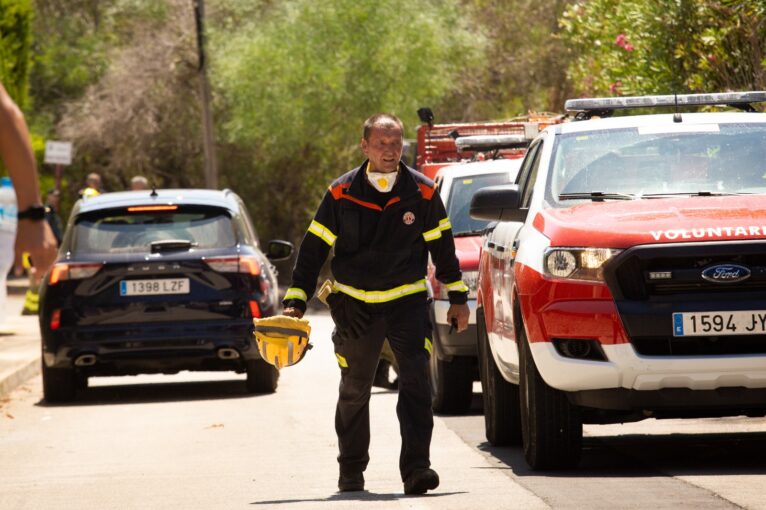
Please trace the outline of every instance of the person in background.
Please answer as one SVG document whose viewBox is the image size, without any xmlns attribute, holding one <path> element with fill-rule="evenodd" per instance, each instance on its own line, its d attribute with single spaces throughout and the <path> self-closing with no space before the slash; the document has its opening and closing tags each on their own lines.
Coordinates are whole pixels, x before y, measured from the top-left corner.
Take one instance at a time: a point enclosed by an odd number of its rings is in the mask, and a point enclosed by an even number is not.
<svg viewBox="0 0 766 510">
<path fill-rule="evenodd" d="M 102 192 L 102 181 L 100 176 L 98 173 L 92 172 L 87 175 L 86 180 L 86 186 L 78 192 L 80 198 L 88 198 L 100 195 Z"/>
<path fill-rule="evenodd" d="M 147 178 L 140 175 L 132 177 L 130 184 L 130 189 L 133 191 L 145 190 L 149 189 L 149 183 Z"/>
<path fill-rule="evenodd" d="M 45 210 L 40 197 L 38 176 L 27 124 L 21 111 L 0 82 L 0 154 L 13 184 L 17 199 L 18 221 L 15 245 L 15 263 L 18 269 L 22 265 L 22 253 L 29 252 L 34 270 L 41 275 L 46 273 L 56 258 L 57 250 L 56 239 L 49 225 L 45 220 Z"/>
<path fill-rule="evenodd" d="M 48 191 L 45 204 L 46 210 L 45 218 L 49 225 L 56 239 L 58 245 L 60 246 L 64 232 L 62 220 L 59 214 L 60 200 L 60 192 L 54 188 Z"/>
<path fill-rule="evenodd" d="M 372 385 L 383 343 L 386 337 L 399 367 L 397 412 L 402 440 L 399 464 L 405 494 L 422 494 L 439 486 L 439 476 L 430 466 L 430 446 L 433 424 L 428 368 L 432 337 L 428 311 L 426 273 L 429 254 L 435 262 L 437 278 L 446 285 L 451 305 L 446 315 L 459 332 L 467 329 L 470 308 L 466 305 L 468 288 L 463 282 L 450 225 L 444 206 L 433 182 L 401 161 L 403 146 L 403 124 L 396 116 L 378 113 L 364 121 L 361 149 L 368 159 L 359 166 L 336 179 L 325 194 L 302 242 L 293 273 L 292 284 L 285 294 L 283 315 L 301 318 L 314 291 L 321 268 L 332 248 L 333 291 L 326 297 L 335 326 L 332 338 L 341 375 L 335 422 L 339 445 L 339 491 L 364 491 L 364 473 L 369 461 L 370 423 L 369 404 Z"/>
</svg>

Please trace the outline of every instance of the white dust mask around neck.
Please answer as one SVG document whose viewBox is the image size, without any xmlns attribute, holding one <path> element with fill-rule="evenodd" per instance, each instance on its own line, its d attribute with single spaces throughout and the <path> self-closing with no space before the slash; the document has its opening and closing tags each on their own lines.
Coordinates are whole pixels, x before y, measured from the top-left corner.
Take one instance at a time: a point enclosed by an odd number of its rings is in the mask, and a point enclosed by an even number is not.
<svg viewBox="0 0 766 510">
<path fill-rule="evenodd" d="M 369 183 L 378 191 L 384 193 L 390 192 L 394 186 L 398 175 L 398 171 L 391 172 L 387 173 L 367 171 L 367 178 Z"/>
</svg>

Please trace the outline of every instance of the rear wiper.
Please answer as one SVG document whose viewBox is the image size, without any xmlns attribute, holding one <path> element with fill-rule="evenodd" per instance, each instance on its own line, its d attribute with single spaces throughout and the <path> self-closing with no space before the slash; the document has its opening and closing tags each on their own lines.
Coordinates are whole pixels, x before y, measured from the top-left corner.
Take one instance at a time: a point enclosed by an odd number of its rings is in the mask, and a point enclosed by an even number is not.
<svg viewBox="0 0 766 510">
<path fill-rule="evenodd" d="M 163 251 L 188 250 L 198 244 L 188 240 L 178 239 L 172 239 L 168 240 L 161 240 L 150 242 L 151 253 L 157 253 Z"/>
<path fill-rule="evenodd" d="M 589 199 L 594 201 L 615 200 L 633 200 L 638 199 L 641 197 L 633 194 L 593 191 L 593 192 L 562 193 L 559 196 L 559 200 L 568 200 Z"/>
</svg>

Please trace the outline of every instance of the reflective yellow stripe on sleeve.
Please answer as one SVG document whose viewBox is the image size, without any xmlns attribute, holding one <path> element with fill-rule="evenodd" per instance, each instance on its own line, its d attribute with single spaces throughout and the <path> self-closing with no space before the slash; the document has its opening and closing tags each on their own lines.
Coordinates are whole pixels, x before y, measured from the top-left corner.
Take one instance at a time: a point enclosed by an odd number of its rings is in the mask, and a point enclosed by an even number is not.
<svg viewBox="0 0 766 510">
<path fill-rule="evenodd" d="M 431 356 L 432 353 L 432 344 L 431 340 L 427 337 L 425 339 L 425 343 L 424 347 Z"/>
<path fill-rule="evenodd" d="M 401 286 L 386 290 L 365 291 L 340 283 L 336 281 L 333 285 L 334 289 L 366 303 L 381 303 L 390 301 L 419 292 L 423 292 L 427 290 L 425 278 L 414 283 Z"/>
<path fill-rule="evenodd" d="M 284 299 L 286 300 L 291 299 L 296 299 L 304 301 L 307 301 L 307 297 L 306 292 L 299 288 L 294 288 L 292 287 L 287 289 Z"/>
<path fill-rule="evenodd" d="M 431 230 L 427 231 L 422 234 L 426 242 L 432 241 L 438 239 L 442 236 L 442 231 L 451 229 L 451 224 L 448 218 L 443 218 L 445 219 L 440 220 L 438 226 Z"/>
<path fill-rule="evenodd" d="M 447 284 L 446 285 L 448 291 L 468 292 L 469 290 L 466 284 L 461 280 Z"/>
<path fill-rule="evenodd" d="M 343 368 L 348 368 L 348 365 L 346 359 L 341 355 L 337 353 L 335 354 L 336 358 L 340 367 Z"/>
<path fill-rule="evenodd" d="M 311 223 L 307 231 L 312 233 L 321 239 L 325 242 L 330 246 L 333 246 L 337 237 L 336 235 L 332 233 L 329 229 L 318 222 L 314 220 Z"/>
</svg>

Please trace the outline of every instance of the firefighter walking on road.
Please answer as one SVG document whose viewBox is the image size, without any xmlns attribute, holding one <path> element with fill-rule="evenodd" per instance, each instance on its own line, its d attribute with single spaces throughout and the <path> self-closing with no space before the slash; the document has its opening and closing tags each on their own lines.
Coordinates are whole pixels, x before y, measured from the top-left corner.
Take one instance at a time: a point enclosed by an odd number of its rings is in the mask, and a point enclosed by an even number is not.
<svg viewBox="0 0 766 510">
<path fill-rule="evenodd" d="M 433 182 L 401 161 L 403 145 L 403 125 L 396 116 L 378 113 L 365 121 L 361 148 L 368 159 L 358 167 L 336 179 L 325 194 L 302 242 L 293 274 L 293 281 L 285 296 L 285 315 L 302 317 L 308 300 L 313 296 L 320 270 L 331 249 L 334 253 L 331 266 L 335 283 L 327 299 L 335 325 L 333 341 L 341 376 L 335 422 L 339 445 L 339 491 L 364 491 L 364 473 L 369 460 L 370 425 L 369 404 L 371 388 L 384 339 L 388 339 L 399 366 L 399 397 L 397 407 L 402 443 L 399 466 L 405 494 L 422 494 L 439 486 L 439 476 L 430 467 L 430 446 L 433 424 L 427 359 L 431 354 L 431 326 L 428 313 L 426 270 L 429 252 L 436 266 L 436 277 L 448 287 L 450 303 L 448 318 L 462 332 L 468 325 L 467 287 L 462 280 L 448 217 Z"/>
</svg>

